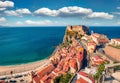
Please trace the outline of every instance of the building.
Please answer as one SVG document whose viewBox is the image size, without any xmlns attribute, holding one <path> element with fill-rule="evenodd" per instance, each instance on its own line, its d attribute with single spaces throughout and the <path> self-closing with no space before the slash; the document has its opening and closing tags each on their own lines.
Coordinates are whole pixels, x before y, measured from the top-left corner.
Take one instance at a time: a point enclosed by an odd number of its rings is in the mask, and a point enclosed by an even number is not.
<svg viewBox="0 0 120 83">
<path fill-rule="evenodd" d="M 77 57 L 79 62 L 82 62 L 84 55 L 84 48 L 82 47 L 80 47 L 78 52 Z"/>
<path fill-rule="evenodd" d="M 74 73 L 78 70 L 77 61 L 76 59 L 70 59 L 69 64 L 70 68 L 70 72 L 73 73 Z"/>
<path fill-rule="evenodd" d="M 0 80 L 0 83 L 7 83 L 3 80 Z"/>
<path fill-rule="evenodd" d="M 94 34 L 91 34 L 91 37 L 93 41 L 97 44 L 99 44 L 98 38 L 100 37 L 100 34 L 96 33 L 92 33 Z"/>
<path fill-rule="evenodd" d="M 76 83 L 95 83 L 95 81 L 92 76 L 87 73 L 83 71 L 80 71 L 77 75 L 77 79 Z"/>
<path fill-rule="evenodd" d="M 96 56 L 92 56 L 91 59 L 90 57 L 92 65 L 96 65 L 97 66 L 105 62 L 106 62 L 106 60 L 97 55 L 94 55 Z"/>
<path fill-rule="evenodd" d="M 49 74 L 52 70 L 56 69 L 55 68 L 53 64 L 50 64 L 41 70 L 37 72 L 37 76 L 41 78 L 42 77 L 47 74 Z"/>
<path fill-rule="evenodd" d="M 100 34 L 96 33 L 92 33 L 94 34 L 91 34 L 91 37 L 94 42 L 98 45 L 102 44 L 107 43 L 109 42 L 109 38 L 108 40 L 107 36 Z"/>
<path fill-rule="evenodd" d="M 60 53 L 56 52 L 53 57 L 52 55 L 49 59 L 53 64 L 59 64 L 57 63 L 61 60 L 62 56 L 58 54 Z"/>
<path fill-rule="evenodd" d="M 91 42 L 87 43 L 87 51 L 91 54 L 95 51 L 96 47 L 96 43 L 94 42 Z"/>
<path fill-rule="evenodd" d="M 110 44 L 117 46 L 120 46 L 120 38 L 115 38 L 117 39 L 111 39 Z"/>
<path fill-rule="evenodd" d="M 82 37 L 81 40 L 89 41 L 91 38 L 90 36 L 86 35 Z"/>
<path fill-rule="evenodd" d="M 37 71 L 35 75 L 31 75 L 32 79 L 32 82 L 35 83 L 40 83 L 40 79 L 46 75 L 47 75 L 51 72 L 53 72 L 51 71 L 55 69 L 56 68 L 52 65 L 54 64 L 50 64 L 46 66 L 41 70 Z"/>
<path fill-rule="evenodd" d="M 84 56 L 84 49 L 85 48 L 81 47 L 78 49 L 77 56 L 77 63 L 78 69 L 80 69 L 82 65 L 82 63 Z"/>
<path fill-rule="evenodd" d="M 96 68 L 98 67 L 94 67 L 92 66 L 90 67 L 85 67 L 84 71 L 89 74 L 91 75 L 95 75 L 96 74 L 98 69 Z"/>
<path fill-rule="evenodd" d="M 53 83 L 53 81 L 55 78 L 55 77 L 66 74 L 67 72 L 74 73 L 81 68 L 82 63 L 84 56 L 84 48 L 80 46 L 81 45 L 77 42 L 79 41 L 74 40 L 71 45 L 62 48 L 55 53 L 54 52 L 54 56 L 51 56 L 49 60 L 50 60 L 52 64 L 50 64 L 46 66 L 40 70 L 39 69 L 36 73 L 32 72 L 31 75 L 32 79 L 32 83 Z"/>
<path fill-rule="evenodd" d="M 54 82 L 53 78 L 48 75 L 46 75 L 40 79 L 40 83 L 54 83 Z"/>
<path fill-rule="evenodd" d="M 65 71 L 65 72 L 69 71 L 69 65 L 68 61 L 66 61 L 63 66 L 63 71 Z"/>
</svg>

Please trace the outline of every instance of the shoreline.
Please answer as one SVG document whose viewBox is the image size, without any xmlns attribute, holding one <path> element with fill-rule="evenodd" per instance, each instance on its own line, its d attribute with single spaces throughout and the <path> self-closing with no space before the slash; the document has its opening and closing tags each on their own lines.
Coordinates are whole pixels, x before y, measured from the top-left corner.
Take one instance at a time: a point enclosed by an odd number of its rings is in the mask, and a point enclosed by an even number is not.
<svg viewBox="0 0 120 83">
<path fill-rule="evenodd" d="M 44 58 L 39 60 L 27 62 L 25 63 L 13 64 L 4 65 L 0 65 L 0 67 L 13 66 L 21 65 L 30 64 L 35 62 L 39 62 L 46 59 L 50 59 L 48 58 Z"/>
<path fill-rule="evenodd" d="M 37 61 L 23 64 L 18 65 L 20 64 L 16 65 L 12 65 L 4 66 L 0 66 L 0 76 L 9 76 L 11 71 L 13 72 L 13 74 L 21 73 L 26 72 L 33 71 L 34 69 L 34 71 L 38 69 L 42 69 L 40 68 L 46 64 L 50 63 L 50 61 L 47 57 L 46 59 L 44 59 Z"/>
<path fill-rule="evenodd" d="M 24 72 L 28 72 L 26 73 L 33 71 L 39 70 L 43 68 L 41 67 L 43 67 L 50 63 L 50 62 L 49 58 L 53 56 L 54 56 L 54 55 L 56 52 L 61 46 L 62 45 L 58 45 L 54 50 L 51 55 L 45 58 L 38 61 L 30 62 L 22 64 L 10 65 L 0 66 L 0 77 L 3 76 L 1 77 L 6 76 L 10 76 L 11 74 L 10 73 L 12 70 L 13 74 L 18 74 L 19 73 L 20 74 Z"/>
</svg>

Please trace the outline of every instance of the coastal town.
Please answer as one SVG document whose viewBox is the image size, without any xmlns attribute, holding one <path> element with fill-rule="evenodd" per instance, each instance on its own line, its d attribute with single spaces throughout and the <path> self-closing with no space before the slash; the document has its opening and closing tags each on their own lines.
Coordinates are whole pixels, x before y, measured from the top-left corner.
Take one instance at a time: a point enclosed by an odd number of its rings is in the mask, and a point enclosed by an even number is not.
<svg viewBox="0 0 120 83">
<path fill-rule="evenodd" d="M 106 35 L 93 32 L 92 30 L 90 34 L 89 27 L 88 27 L 81 25 L 77 25 L 79 26 L 67 26 L 63 40 L 63 42 L 58 46 L 56 48 L 52 55 L 48 58 L 49 59 L 42 64 L 44 65 L 37 65 L 37 67 L 31 69 L 31 70 L 23 72 L 24 71 L 19 72 L 19 76 L 16 72 L 11 71 L 8 73 L 12 75 L 6 75 L 0 74 L 0 83 L 120 83 L 120 38 L 117 38 L 109 39 Z"/>
</svg>

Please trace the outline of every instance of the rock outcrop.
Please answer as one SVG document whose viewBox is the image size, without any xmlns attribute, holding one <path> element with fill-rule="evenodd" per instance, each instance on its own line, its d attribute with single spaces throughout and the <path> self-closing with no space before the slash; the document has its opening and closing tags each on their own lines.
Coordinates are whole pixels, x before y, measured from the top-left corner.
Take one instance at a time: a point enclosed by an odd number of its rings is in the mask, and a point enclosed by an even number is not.
<svg viewBox="0 0 120 83">
<path fill-rule="evenodd" d="M 75 39 L 81 39 L 81 37 L 85 35 L 89 35 L 89 28 L 85 26 L 81 25 L 77 25 L 79 26 L 67 26 L 66 31 L 64 36 L 63 43 L 71 41 Z"/>
</svg>

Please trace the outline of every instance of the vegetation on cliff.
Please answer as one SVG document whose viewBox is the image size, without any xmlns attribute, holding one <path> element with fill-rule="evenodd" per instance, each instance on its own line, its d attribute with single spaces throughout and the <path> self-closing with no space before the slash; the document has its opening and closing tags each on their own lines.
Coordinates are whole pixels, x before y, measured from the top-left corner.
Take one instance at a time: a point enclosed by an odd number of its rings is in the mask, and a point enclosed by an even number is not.
<svg viewBox="0 0 120 83">
<path fill-rule="evenodd" d="M 62 47 L 66 47 L 72 43 L 71 39 L 70 41 L 62 43 L 62 45 L 61 43 Z"/>
</svg>

